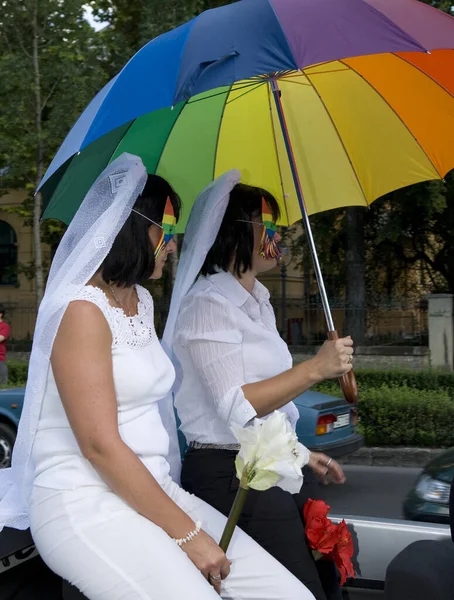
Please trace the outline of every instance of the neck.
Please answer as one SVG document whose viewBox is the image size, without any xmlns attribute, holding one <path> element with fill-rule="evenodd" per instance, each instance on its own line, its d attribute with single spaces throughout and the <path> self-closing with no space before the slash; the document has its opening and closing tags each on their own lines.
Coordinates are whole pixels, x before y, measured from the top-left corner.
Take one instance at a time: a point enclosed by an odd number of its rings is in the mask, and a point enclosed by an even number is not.
<svg viewBox="0 0 454 600">
<path fill-rule="evenodd" d="M 125 304 L 129 306 L 134 296 L 135 287 L 121 287 L 114 283 L 110 284 L 106 283 L 100 274 L 96 274 L 93 278 L 92 281 L 94 285 L 106 291 L 110 291 L 110 287 L 113 289 L 115 294 L 120 301 Z"/>
<path fill-rule="evenodd" d="M 256 273 L 254 271 L 250 270 L 239 276 L 233 272 L 232 273 L 239 283 L 240 283 L 251 295 L 255 284 L 256 277 Z"/>
</svg>

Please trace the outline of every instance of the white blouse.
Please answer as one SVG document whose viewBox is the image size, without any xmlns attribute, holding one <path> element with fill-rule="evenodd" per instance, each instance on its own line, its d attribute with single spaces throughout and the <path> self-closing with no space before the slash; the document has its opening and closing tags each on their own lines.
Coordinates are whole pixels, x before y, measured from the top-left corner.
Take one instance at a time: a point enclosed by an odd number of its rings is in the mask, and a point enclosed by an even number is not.
<svg viewBox="0 0 454 600">
<path fill-rule="evenodd" d="M 174 339 L 174 352 L 177 360 L 180 382 L 175 393 L 175 404 L 181 424 L 181 429 L 188 442 L 195 441 L 202 443 L 231 444 L 237 442 L 230 428 L 233 423 L 243 426 L 256 416 L 256 412 L 243 393 L 242 386 L 271 378 L 291 368 L 292 359 L 286 343 L 280 337 L 276 327 L 275 315 L 269 300 L 269 291 L 257 280 L 251 295 L 231 273 L 221 272 L 214 275 L 199 278 L 182 302 Z M 296 406 L 291 402 L 279 410 L 287 414 L 294 428 L 299 416 Z"/>
</svg>

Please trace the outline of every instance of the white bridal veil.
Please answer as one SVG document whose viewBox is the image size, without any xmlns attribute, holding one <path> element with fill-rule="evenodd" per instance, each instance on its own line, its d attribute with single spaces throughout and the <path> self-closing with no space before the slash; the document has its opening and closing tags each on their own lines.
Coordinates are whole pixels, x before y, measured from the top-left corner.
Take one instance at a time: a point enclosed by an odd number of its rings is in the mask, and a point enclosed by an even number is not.
<svg viewBox="0 0 454 600">
<path fill-rule="evenodd" d="M 13 455 L 11 468 L 0 471 L 0 529 L 6 526 L 22 529 L 29 527 L 28 512 L 28 502 L 33 481 L 33 467 L 30 457 L 45 391 L 52 347 L 60 322 L 69 303 L 97 271 L 110 250 L 114 240 L 128 217 L 137 198 L 143 190 L 147 179 L 147 173 L 139 157 L 124 153 L 107 167 L 92 186 L 66 232 L 59 246 L 52 264 L 44 297 L 40 307 L 35 330 L 23 410 Z M 175 421 L 173 419 L 173 429 L 176 437 Z"/>
<path fill-rule="evenodd" d="M 172 295 L 170 307 L 162 342 L 163 347 L 175 365 L 177 375 L 174 390 L 178 389 L 181 379 L 177 362 L 173 352 L 173 340 L 181 303 L 197 278 L 207 255 L 215 241 L 224 217 L 232 190 L 240 181 L 241 176 L 239 170 L 231 170 L 219 177 L 200 193 L 195 202 L 190 215 L 183 240 L 183 245 Z M 171 406 L 171 402 L 167 402 L 166 407 Z"/>
<path fill-rule="evenodd" d="M 23 408 L 11 468 L 0 471 L 0 530 L 5 526 L 21 529 L 29 528 L 28 505 L 34 474 L 31 453 L 44 397 L 53 343 L 62 318 L 69 303 L 98 270 L 110 250 L 115 239 L 129 215 L 147 180 L 147 173 L 139 157 L 124 153 L 108 166 L 98 178 L 89 191 L 67 230 L 54 257 L 44 297 L 38 312 Z M 241 180 L 239 171 L 230 171 L 209 185 L 196 200 L 187 227 L 169 314 L 163 340 L 163 346 L 172 358 L 172 340 L 181 302 L 197 277 L 207 254 L 215 240 L 224 216 L 231 190 Z M 172 398 L 171 393 L 159 403 L 160 414 L 170 438 L 169 459 L 172 477 L 178 482 L 181 464 Z"/>
</svg>

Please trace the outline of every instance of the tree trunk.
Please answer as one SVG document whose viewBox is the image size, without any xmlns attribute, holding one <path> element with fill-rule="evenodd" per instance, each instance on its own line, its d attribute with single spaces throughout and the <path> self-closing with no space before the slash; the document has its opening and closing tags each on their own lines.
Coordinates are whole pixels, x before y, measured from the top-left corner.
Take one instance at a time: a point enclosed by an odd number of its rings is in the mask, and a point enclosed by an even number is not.
<svg viewBox="0 0 454 600">
<path fill-rule="evenodd" d="M 310 344 L 312 340 L 312 315 L 310 302 L 311 300 L 311 270 L 312 266 L 309 247 L 305 246 L 303 250 L 303 277 L 304 293 L 305 315 L 306 344 Z"/>
<path fill-rule="evenodd" d="M 362 344 L 365 339 L 365 254 L 364 231 L 364 208 L 360 207 L 349 207 L 346 212 L 347 248 L 345 265 L 346 271 L 346 307 L 344 331 L 345 335 L 351 335 L 356 345 Z"/>
<path fill-rule="evenodd" d="M 41 125 L 42 115 L 41 85 L 40 76 L 39 51 L 38 12 L 38 0 L 35 0 L 33 7 L 32 25 L 33 37 L 33 60 L 35 91 L 35 122 L 36 144 L 36 187 L 38 187 L 43 175 L 43 145 Z M 42 198 L 40 193 L 36 193 L 34 200 L 33 221 L 34 247 L 34 257 L 36 292 L 36 301 L 38 309 L 44 293 L 44 281 L 42 259 L 41 240 L 40 221 L 42 205 Z"/>
</svg>

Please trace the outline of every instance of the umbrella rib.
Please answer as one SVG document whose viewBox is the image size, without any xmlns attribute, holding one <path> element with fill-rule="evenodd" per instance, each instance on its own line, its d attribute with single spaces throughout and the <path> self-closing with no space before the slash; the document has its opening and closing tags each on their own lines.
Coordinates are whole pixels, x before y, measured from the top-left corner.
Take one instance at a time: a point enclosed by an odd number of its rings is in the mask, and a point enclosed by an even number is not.
<svg viewBox="0 0 454 600">
<path fill-rule="evenodd" d="M 217 139 L 215 147 L 215 154 L 213 162 L 212 180 L 214 181 L 215 177 L 217 160 L 219 144 L 220 137 L 223 120 L 225 111 L 227 104 L 228 99 L 233 87 L 232 83 L 229 90 L 226 94 L 226 96 L 220 117 L 219 125 L 217 135 Z"/>
<path fill-rule="evenodd" d="M 341 60 L 338 62 L 340 62 L 350 69 L 356 74 L 380 97 L 399 120 L 415 141 L 429 162 L 435 170 L 441 180 L 443 176 L 428 155 L 426 151 L 423 147 L 421 143 L 416 137 L 399 114 L 383 95 L 380 91 L 379 91 L 360 73 L 355 69 Z"/>
<path fill-rule="evenodd" d="M 106 168 L 108 164 L 109 165 L 112 160 L 112 158 L 117 151 L 124 139 L 127 135 L 134 123 L 136 122 L 137 118 L 134 118 L 130 123 L 127 129 L 121 138 L 116 145 L 115 148 L 111 154 L 109 159 L 106 164 Z"/>
<path fill-rule="evenodd" d="M 362 185 L 358 174 L 340 133 L 328 109 L 317 88 L 308 75 L 305 75 L 318 97 L 324 110 L 330 121 L 332 125 L 349 163 L 357 181 L 359 187 L 363 195 L 367 207 L 370 205 Z"/>
<path fill-rule="evenodd" d="M 438 86 L 442 89 L 452 98 L 454 98 L 454 95 L 444 86 L 433 77 L 418 66 L 414 64 L 410 61 L 396 53 L 390 53 L 394 56 L 404 62 L 411 67 L 414 68 L 425 76 L 427 77 L 431 80 Z"/>
<path fill-rule="evenodd" d="M 226 102 L 228 104 L 230 104 L 238 100 L 248 94 L 254 91 L 260 87 L 266 84 L 266 82 L 262 82 L 257 84 L 253 87 L 251 87 L 247 90 L 238 96 L 229 101 L 228 99 Z M 232 91 L 233 86 L 232 84 L 229 94 L 229 96 L 231 91 Z"/>
<path fill-rule="evenodd" d="M 153 173 L 157 174 L 160 164 L 161 161 L 168 142 L 180 117 L 188 103 L 189 102 L 185 102 L 180 111 L 178 115 L 171 126 L 164 144 L 162 148 L 158 158 L 156 162 L 155 172 Z"/>
<path fill-rule="evenodd" d="M 204 95 L 203 97 L 191 99 L 187 101 L 187 105 L 211 99 L 224 94 L 229 94 L 231 89 L 234 84 L 230 84 L 229 90 L 227 92 L 226 90 L 218 92 L 215 94 L 208 95 Z M 240 90 L 256 86 L 257 86 L 257 82 L 251 82 L 243 85 L 236 90 Z M 226 86 L 222 86 L 225 88 Z"/>
<path fill-rule="evenodd" d="M 278 165 L 281 184 L 282 193 L 288 226 L 290 226 L 290 223 L 286 199 L 281 166 L 279 158 L 277 143 L 277 139 L 275 126 L 273 118 L 270 90 L 270 85 L 267 85 L 267 89 L 268 99 L 270 110 L 270 116 L 273 134 L 274 145 L 276 156 L 276 160 Z"/>
</svg>

